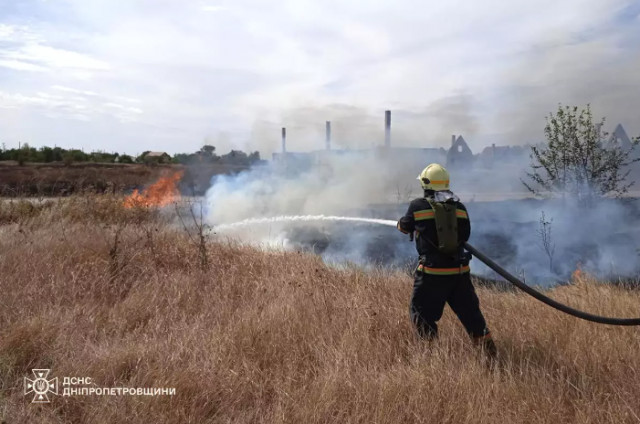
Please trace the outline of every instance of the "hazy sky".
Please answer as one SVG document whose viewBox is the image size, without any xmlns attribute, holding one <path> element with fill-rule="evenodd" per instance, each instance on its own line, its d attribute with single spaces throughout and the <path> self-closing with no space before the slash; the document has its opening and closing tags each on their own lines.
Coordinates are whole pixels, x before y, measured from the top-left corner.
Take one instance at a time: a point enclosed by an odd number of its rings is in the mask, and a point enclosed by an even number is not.
<svg viewBox="0 0 640 424">
<path fill-rule="evenodd" d="M 383 142 L 383 111 L 393 109 L 393 143 L 408 146 L 447 146 L 451 133 L 463 134 L 475 151 L 488 143 L 513 144 L 540 140 L 546 114 L 562 103 L 579 104 L 591 103 L 597 115 L 606 115 L 611 126 L 620 121 L 632 135 L 640 134 L 640 6 L 639 0 L 434 1 L 402 0 L 181 1 L 173 0 L 0 0 L 0 141 L 11 147 L 21 142 L 134 153 L 146 150 L 194 151 L 207 140 L 223 152 L 233 148 L 260 150 L 265 156 L 279 146 L 279 127 L 288 126 L 290 150 L 323 148 L 324 120 L 333 120 L 335 145 L 357 147 Z"/>
</svg>

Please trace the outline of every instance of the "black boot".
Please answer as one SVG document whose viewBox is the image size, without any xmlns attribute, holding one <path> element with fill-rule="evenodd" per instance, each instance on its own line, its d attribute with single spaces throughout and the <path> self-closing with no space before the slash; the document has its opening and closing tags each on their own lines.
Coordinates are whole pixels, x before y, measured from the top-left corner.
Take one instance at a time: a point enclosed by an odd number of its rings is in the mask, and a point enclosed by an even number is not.
<svg viewBox="0 0 640 424">
<path fill-rule="evenodd" d="M 489 338 L 484 340 L 481 344 L 481 348 L 482 350 L 488 357 L 492 359 L 496 359 L 498 354 L 497 348 L 493 340 L 494 339 Z"/>
<path fill-rule="evenodd" d="M 478 346 L 485 355 L 492 360 L 496 360 L 498 352 L 497 348 L 488 329 L 485 329 L 485 334 L 481 336 L 477 336 L 473 338 L 474 345 Z"/>
</svg>

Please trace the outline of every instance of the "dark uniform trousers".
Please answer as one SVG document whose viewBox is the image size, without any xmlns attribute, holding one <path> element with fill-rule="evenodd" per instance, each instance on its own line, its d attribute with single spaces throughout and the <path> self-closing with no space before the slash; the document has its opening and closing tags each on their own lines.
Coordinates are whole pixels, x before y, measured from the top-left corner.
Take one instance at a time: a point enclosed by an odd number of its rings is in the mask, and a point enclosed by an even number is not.
<svg viewBox="0 0 640 424">
<path fill-rule="evenodd" d="M 443 314 L 445 303 L 448 303 L 471 337 L 475 339 L 490 335 L 486 323 L 479 306 L 479 301 L 471 281 L 469 272 L 451 275 L 439 275 L 427 274 L 416 270 L 414 276 L 414 284 L 410 307 L 410 316 L 420 336 L 427 339 L 436 338 L 438 331 L 437 323 Z"/>
</svg>

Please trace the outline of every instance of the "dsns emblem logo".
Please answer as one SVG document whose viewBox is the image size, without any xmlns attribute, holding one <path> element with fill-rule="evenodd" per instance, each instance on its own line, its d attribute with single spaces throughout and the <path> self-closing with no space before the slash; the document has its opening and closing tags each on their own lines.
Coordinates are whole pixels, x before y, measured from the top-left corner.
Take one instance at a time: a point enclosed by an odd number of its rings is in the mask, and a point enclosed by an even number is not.
<svg viewBox="0 0 640 424">
<path fill-rule="evenodd" d="M 58 381 L 57 377 L 47 381 L 47 377 L 50 372 L 50 369 L 32 369 L 35 378 L 32 380 L 28 378 L 24 377 L 24 394 L 27 395 L 34 392 L 34 397 L 31 403 L 49 403 L 48 393 L 58 394 Z"/>
</svg>

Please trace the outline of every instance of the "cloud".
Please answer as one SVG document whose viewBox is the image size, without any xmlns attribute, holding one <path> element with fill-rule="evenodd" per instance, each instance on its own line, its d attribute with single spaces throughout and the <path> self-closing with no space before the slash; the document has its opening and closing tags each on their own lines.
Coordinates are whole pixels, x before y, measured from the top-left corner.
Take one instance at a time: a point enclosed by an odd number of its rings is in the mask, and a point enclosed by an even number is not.
<svg viewBox="0 0 640 424">
<path fill-rule="evenodd" d="M 11 109 L 28 109 L 35 110 L 49 118 L 64 118 L 72 120 L 89 121 L 97 117 L 105 115 L 119 122 L 136 122 L 144 110 L 130 104 L 122 105 L 120 99 L 113 98 L 90 91 L 77 89 L 69 87 L 54 85 L 49 90 L 36 92 L 32 95 L 0 91 L 0 108 Z"/>
<path fill-rule="evenodd" d="M 4 58 L 38 64 L 53 71 L 66 68 L 90 70 L 108 70 L 109 66 L 107 63 L 76 52 L 59 49 L 48 46 L 36 44 L 27 44 L 14 51 L 9 51 L 4 53 Z"/>
<path fill-rule="evenodd" d="M 19 60 L 11 59 L 0 59 L 0 67 L 4 67 L 10 69 L 20 71 L 43 72 L 48 70 L 46 67 L 23 61 Z"/>
<path fill-rule="evenodd" d="M 206 12 L 210 12 L 210 13 L 214 12 L 218 12 L 222 11 L 227 10 L 225 7 L 217 5 L 203 5 L 201 9 L 202 11 Z"/>
<path fill-rule="evenodd" d="M 87 96 L 98 96 L 98 94 L 92 91 L 82 90 L 80 90 L 64 86 L 56 85 L 54 85 L 50 88 L 57 90 L 70 93 L 79 94 Z"/>
</svg>

